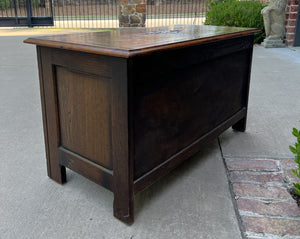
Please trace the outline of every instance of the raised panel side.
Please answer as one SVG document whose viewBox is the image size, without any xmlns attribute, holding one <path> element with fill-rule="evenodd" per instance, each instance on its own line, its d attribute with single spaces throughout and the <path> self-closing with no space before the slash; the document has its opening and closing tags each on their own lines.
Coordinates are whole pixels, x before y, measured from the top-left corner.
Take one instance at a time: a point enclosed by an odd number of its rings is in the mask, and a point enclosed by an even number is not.
<svg viewBox="0 0 300 239">
<path fill-rule="evenodd" d="M 54 70 L 57 98 L 57 103 L 59 120 L 60 136 L 60 145 L 65 148 L 87 159 L 108 169 L 112 169 L 111 150 L 111 140 L 110 105 L 110 78 L 105 77 L 79 71 L 65 67 L 53 65 Z"/>
</svg>

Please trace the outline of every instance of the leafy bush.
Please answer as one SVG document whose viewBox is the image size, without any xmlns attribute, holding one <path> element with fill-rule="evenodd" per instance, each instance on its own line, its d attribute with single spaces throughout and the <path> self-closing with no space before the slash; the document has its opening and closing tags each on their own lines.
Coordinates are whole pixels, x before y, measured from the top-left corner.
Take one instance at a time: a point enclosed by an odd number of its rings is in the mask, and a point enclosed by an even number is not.
<svg viewBox="0 0 300 239">
<path fill-rule="evenodd" d="M 32 7 L 38 7 L 40 3 L 40 0 L 31 0 L 31 3 Z"/>
<path fill-rule="evenodd" d="M 0 9 L 5 9 L 10 7 L 10 0 L 0 0 Z"/>
<path fill-rule="evenodd" d="M 262 41 L 265 34 L 263 18 L 261 14 L 261 10 L 266 6 L 260 2 L 255 0 L 253 1 L 248 1 L 226 0 L 208 0 L 208 6 L 209 10 L 206 14 L 206 18 L 205 25 L 228 26 L 241 27 L 256 28 L 261 30 L 262 32 L 255 35 L 254 39 L 254 43 L 259 43 Z"/>
<path fill-rule="evenodd" d="M 0 0 L 0 9 L 6 9 L 10 7 L 11 1 L 9 0 Z M 32 7 L 38 7 L 40 3 L 40 0 L 31 0 L 31 3 Z"/>
<path fill-rule="evenodd" d="M 292 174 L 298 176 L 296 177 L 300 178 L 300 130 L 298 130 L 295 128 L 293 128 L 293 134 L 296 138 L 297 139 L 295 144 L 293 145 L 295 146 L 289 146 L 290 149 L 293 154 L 295 154 L 295 161 L 298 165 L 298 168 L 296 169 L 292 169 Z M 300 183 L 293 183 L 295 189 L 295 193 L 300 196 Z"/>
</svg>

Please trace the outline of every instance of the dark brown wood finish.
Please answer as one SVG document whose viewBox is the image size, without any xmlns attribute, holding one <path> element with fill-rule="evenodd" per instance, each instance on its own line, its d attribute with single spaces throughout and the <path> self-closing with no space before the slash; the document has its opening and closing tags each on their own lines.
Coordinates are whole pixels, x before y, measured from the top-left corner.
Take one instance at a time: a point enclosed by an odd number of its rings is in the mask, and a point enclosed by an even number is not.
<svg viewBox="0 0 300 239">
<path fill-rule="evenodd" d="M 61 165 L 59 161 L 58 153 L 57 149 L 60 145 L 59 138 L 59 134 L 58 113 L 57 108 L 56 87 L 54 83 L 53 70 L 53 66 L 49 57 L 47 53 L 51 53 L 49 49 L 42 49 L 38 47 L 37 51 L 39 55 L 39 67 L 41 78 L 40 84 L 42 101 L 44 130 L 46 137 L 45 143 L 46 147 L 48 172 L 48 176 L 57 182 L 61 184 L 66 183 L 66 171 L 65 166 Z"/>
<path fill-rule="evenodd" d="M 112 102 L 112 152 L 114 176 L 113 185 L 114 183 L 114 216 L 123 221 L 129 224 L 133 223 L 134 216 L 133 213 L 134 206 L 133 171 L 133 157 L 129 157 L 133 154 L 130 151 L 129 131 L 131 130 L 129 127 L 129 108 L 128 101 L 129 103 L 128 88 L 128 76 L 127 59 L 116 59 L 113 63 L 113 77 L 111 90 Z"/>
<path fill-rule="evenodd" d="M 59 147 L 58 149 L 58 153 L 59 163 L 65 167 L 66 167 L 84 176 L 94 182 L 103 186 L 108 189 L 108 190 L 113 191 L 113 182 L 112 184 L 113 176 L 113 172 L 103 167 L 98 164 L 94 163 L 93 161 L 83 157 L 78 154 L 72 152 L 63 147 Z"/>
<path fill-rule="evenodd" d="M 110 95 L 109 88 L 109 78 L 102 78 L 98 76 L 84 73 L 63 67 L 59 66 L 55 67 L 58 103 L 58 110 L 60 122 L 60 140 L 63 147 L 77 153 L 106 168 L 112 170 L 112 162 L 110 152 L 111 147 L 110 118 L 110 103 L 109 99 Z"/>
<path fill-rule="evenodd" d="M 42 57 L 41 52 L 39 47 L 37 47 L 37 54 L 38 62 L 39 76 L 40 92 L 41 100 L 41 104 L 43 119 L 43 127 L 44 133 L 45 147 L 47 163 L 47 172 L 49 177 L 51 178 L 52 173 L 51 172 L 51 168 L 50 155 L 49 148 L 48 131 L 48 127 L 46 115 L 46 105 L 45 101 L 44 84 L 43 70 L 42 63 Z M 64 167 L 60 167 L 60 176 L 57 181 L 62 184 L 67 181 L 66 180 L 66 171 Z"/>
<path fill-rule="evenodd" d="M 241 132 L 245 132 L 246 128 L 247 115 L 248 107 L 249 94 L 250 86 L 251 68 L 252 64 L 253 48 L 254 47 L 250 47 L 249 49 L 249 53 L 248 62 L 245 64 L 248 64 L 247 74 L 248 72 L 247 78 L 245 78 L 245 85 L 244 85 L 241 97 L 243 100 L 243 106 L 245 107 L 246 111 L 245 116 L 240 120 L 232 126 L 233 129 Z"/>
<path fill-rule="evenodd" d="M 110 32 L 98 32 L 28 39 L 24 42 L 37 44 L 46 153 L 49 177 L 62 184 L 66 181 L 65 166 L 114 192 L 114 216 L 128 224 L 133 222 L 134 195 L 147 187 L 198 151 L 203 145 L 216 137 L 231 126 L 238 131 L 245 131 L 246 122 L 252 51 L 254 29 L 200 26 L 187 26 L 182 25 L 145 29 L 121 29 Z"/>
<path fill-rule="evenodd" d="M 184 148 L 179 151 L 175 154 L 140 177 L 134 181 L 134 190 L 135 194 L 143 190 L 152 184 L 156 181 L 161 177 L 165 175 L 175 168 L 185 160 L 193 155 L 198 152 L 201 147 L 217 137 L 223 132 L 236 122 L 244 118 L 246 114 L 246 110 L 244 107 L 242 110 L 235 114 L 231 117 L 215 128 L 200 137 L 191 144 Z"/>
<path fill-rule="evenodd" d="M 240 37 L 229 41 L 205 44 L 187 49 L 182 49 L 136 58 L 134 74 L 134 116 L 135 126 L 134 130 L 135 146 L 135 180 L 173 155 L 194 142 L 198 138 L 216 127 L 246 106 L 245 94 L 244 90 L 247 84 L 249 65 L 248 59 L 250 54 L 251 38 Z M 207 54 L 216 50 L 216 54 Z M 246 50 L 240 50 L 242 45 Z M 147 66 L 151 65 L 151 69 Z"/>
<path fill-rule="evenodd" d="M 55 48 L 65 49 L 118 57 L 127 58 L 151 53 L 161 51 L 176 49 L 193 45 L 247 35 L 256 33 L 261 31 L 256 29 L 232 27 L 212 26 L 182 25 L 176 25 L 172 26 L 168 26 L 148 28 L 121 28 L 113 31 L 101 32 L 94 32 L 73 34 L 61 35 L 45 36 L 37 38 L 29 38 L 23 42 L 39 45 Z"/>
</svg>

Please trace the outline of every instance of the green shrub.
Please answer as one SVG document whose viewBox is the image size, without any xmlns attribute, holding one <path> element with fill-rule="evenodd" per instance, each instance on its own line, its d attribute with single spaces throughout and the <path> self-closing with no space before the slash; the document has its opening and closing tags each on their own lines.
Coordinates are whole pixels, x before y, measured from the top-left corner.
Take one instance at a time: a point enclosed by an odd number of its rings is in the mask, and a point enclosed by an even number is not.
<svg viewBox="0 0 300 239">
<path fill-rule="evenodd" d="M 260 2 L 255 0 L 253 1 L 247 1 L 225 0 L 208 0 L 208 6 L 209 10 L 206 14 L 206 18 L 205 25 L 228 26 L 241 27 L 256 28 L 261 30 L 262 32 L 255 35 L 254 39 L 254 43 L 259 43 L 262 41 L 265 34 L 263 18 L 261 14 L 261 10 L 266 6 Z"/>
<path fill-rule="evenodd" d="M 31 0 L 31 3 L 32 7 L 38 7 L 40 3 L 40 0 Z"/>
<path fill-rule="evenodd" d="M 10 7 L 10 0 L 0 0 L 0 9 L 5 9 Z"/>
<path fill-rule="evenodd" d="M 298 130 L 295 128 L 293 128 L 293 134 L 296 138 L 296 142 L 293 146 L 289 146 L 290 149 L 293 154 L 295 154 L 295 161 L 297 165 L 298 163 L 298 168 L 294 169 L 292 169 L 292 174 L 297 176 L 300 180 L 300 130 Z M 295 189 L 295 193 L 300 196 L 300 183 L 293 183 Z"/>
<path fill-rule="evenodd" d="M 5 9 L 9 8 L 11 3 L 10 0 L 0 0 L 0 9 Z M 32 7 L 38 7 L 40 3 L 40 0 L 31 0 L 31 3 Z"/>
</svg>

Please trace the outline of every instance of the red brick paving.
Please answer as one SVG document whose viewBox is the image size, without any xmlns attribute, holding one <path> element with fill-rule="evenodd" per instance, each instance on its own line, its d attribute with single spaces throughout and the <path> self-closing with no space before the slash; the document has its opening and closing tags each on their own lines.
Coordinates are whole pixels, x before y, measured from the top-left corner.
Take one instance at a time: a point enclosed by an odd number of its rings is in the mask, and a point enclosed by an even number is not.
<svg viewBox="0 0 300 239">
<path fill-rule="evenodd" d="M 299 182 L 298 178 L 291 174 L 291 169 L 297 167 L 292 159 L 283 159 L 279 160 L 275 159 L 225 159 L 226 164 L 230 174 L 230 178 L 238 209 L 245 231 L 245 236 L 249 239 L 260 238 L 281 237 L 285 236 L 289 237 L 300 236 L 300 209 L 290 195 L 287 189 L 294 181 Z"/>
<path fill-rule="evenodd" d="M 229 170 L 255 170 L 274 171 L 278 171 L 278 166 L 276 161 L 274 160 L 267 159 L 263 160 L 251 159 L 230 159 L 225 161 Z"/>
<path fill-rule="evenodd" d="M 296 177 L 298 176 L 292 175 L 291 169 L 293 169 L 297 168 L 297 164 L 293 161 L 295 160 L 286 159 L 282 159 L 281 161 L 280 159 L 280 165 L 282 169 L 285 180 L 287 180 L 289 182 L 299 182 L 300 184 L 300 179 Z"/>
<path fill-rule="evenodd" d="M 280 165 L 282 169 L 289 169 L 296 168 L 297 166 L 297 164 L 293 161 L 295 160 L 289 159 L 283 159 L 281 160 L 280 161 Z"/>
<path fill-rule="evenodd" d="M 256 198 L 257 197 L 261 198 L 274 199 L 288 199 L 290 198 L 290 194 L 288 193 L 287 189 L 283 187 L 273 186 L 260 185 L 250 184 L 245 184 L 235 183 L 234 185 L 233 183 L 233 188 L 235 195 L 245 197 L 252 197 Z"/>
<path fill-rule="evenodd" d="M 257 172 L 239 171 L 232 171 L 230 174 L 231 183 L 232 182 L 256 182 L 260 182 L 267 183 L 271 182 L 272 183 L 276 182 L 280 183 L 284 180 L 283 179 L 280 173 L 267 172 L 269 173 L 261 172 Z"/>
<path fill-rule="evenodd" d="M 293 200 L 279 201 L 281 202 L 271 201 L 264 201 L 260 200 L 243 198 L 238 198 L 237 203 L 239 210 L 246 212 L 249 212 L 262 215 L 277 216 L 282 216 L 287 217 L 285 216 L 296 217 L 300 217 L 300 210 L 297 206 L 295 202 Z M 299 223 L 300 225 L 300 220 Z"/>
<path fill-rule="evenodd" d="M 284 177 L 287 181 L 292 182 L 299 182 L 300 184 L 300 182 L 299 178 L 295 175 L 292 175 L 291 169 L 283 169 L 283 174 L 286 176 Z"/>
<path fill-rule="evenodd" d="M 265 233 L 280 236 L 290 235 L 291 236 L 299 236 L 300 234 L 300 220 L 279 218 L 257 217 L 246 216 L 242 216 L 242 220 L 245 227 L 247 231 L 255 233 Z"/>
</svg>

